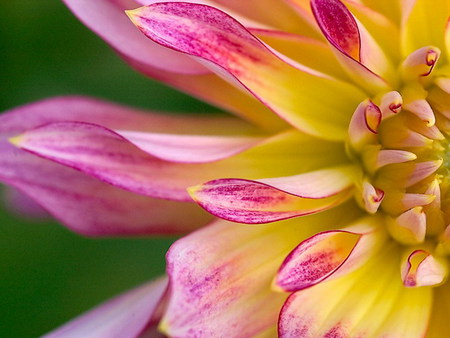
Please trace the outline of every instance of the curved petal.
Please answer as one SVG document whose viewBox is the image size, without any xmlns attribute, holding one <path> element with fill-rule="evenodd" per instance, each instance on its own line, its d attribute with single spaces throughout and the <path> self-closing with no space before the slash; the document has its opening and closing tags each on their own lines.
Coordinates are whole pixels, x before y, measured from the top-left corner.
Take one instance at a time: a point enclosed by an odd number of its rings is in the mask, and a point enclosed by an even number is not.
<svg viewBox="0 0 450 338">
<path fill-rule="evenodd" d="M 200 337 L 221 337 L 225 332 L 228 337 L 253 336 L 271 328 L 276 322 L 280 307 L 287 295 L 272 292 L 270 288 L 271 281 L 284 256 L 295 246 L 298 241 L 329 225 L 337 214 L 344 215 L 343 223 L 353 218 L 355 209 L 341 207 L 339 211 L 331 211 L 321 214 L 259 227 L 247 227 L 240 224 L 229 223 L 221 220 L 176 242 L 169 251 L 167 258 L 170 280 L 171 296 L 166 313 L 160 327 L 168 336 L 181 337 L 191 336 Z"/>
<path fill-rule="evenodd" d="M 131 9 L 138 6 L 138 2 L 131 0 L 105 0 L 93 1 L 65 0 L 66 5 L 90 28 L 115 48 L 121 56 L 125 58 L 130 65 L 146 75 L 169 84 L 180 90 L 184 91 L 203 100 L 235 113 L 252 122 L 269 130 L 281 129 L 286 126 L 279 118 L 255 99 L 247 95 L 224 81 L 194 60 L 182 54 L 160 46 L 150 41 L 140 34 L 124 14 L 124 9 Z M 143 4 L 156 1 L 139 1 Z M 264 121 L 260 120 L 264 115 Z"/>
<path fill-rule="evenodd" d="M 397 247 L 390 245 L 385 245 L 381 253 L 376 255 L 359 269 L 350 274 L 334 280 L 324 282 L 307 289 L 292 294 L 288 299 L 282 309 L 279 322 L 279 336 L 284 337 L 358 337 L 362 336 L 381 337 L 424 337 L 432 304 L 432 293 L 430 288 L 410 289 L 404 288 L 398 275 L 397 265 L 400 254 Z"/>
<path fill-rule="evenodd" d="M 174 159 L 178 162 L 189 161 L 193 163 L 211 162 L 228 157 L 249 148 L 259 142 L 261 138 L 247 137 L 238 138 L 222 137 L 168 136 L 164 138 L 157 134 L 131 133 L 131 138 L 125 138 L 129 133 L 118 133 L 98 125 L 81 122 L 59 122 L 45 125 L 30 130 L 9 140 L 18 147 L 42 157 L 81 171 L 114 185 L 133 192 L 153 197 L 184 201 L 191 201 L 185 192 L 185 188 L 202 180 L 205 168 L 194 165 L 171 163 L 160 160 Z M 203 140 L 203 146 L 197 143 Z"/>
<path fill-rule="evenodd" d="M 337 58 L 349 75 L 356 83 L 360 83 L 373 94 L 383 91 L 389 91 L 390 85 L 394 85 L 394 69 L 389 60 L 380 47 L 369 33 L 340 0 L 313 0 L 311 4 L 313 12 L 318 24 L 327 40 L 331 45 L 334 52 Z"/>
<path fill-rule="evenodd" d="M 392 61 L 399 62 L 400 52 L 400 36 L 399 27 L 395 24 L 399 21 L 393 21 L 389 18 L 397 0 L 389 0 L 391 5 L 389 11 L 379 11 L 355 0 L 343 0 L 344 3 L 355 17 L 370 33 L 386 54 Z"/>
<path fill-rule="evenodd" d="M 144 152 L 165 161 L 184 163 L 205 163 L 217 161 L 239 153 L 253 146 L 262 141 L 263 137 L 245 136 L 236 136 L 183 135 L 143 132 L 123 130 L 112 130 L 99 125 L 83 122 L 57 122 L 47 124 L 28 130 L 12 139 L 17 146 L 35 152 L 39 150 L 53 152 L 65 151 L 60 148 L 71 147 L 70 141 L 81 147 L 88 147 L 91 140 L 85 140 L 90 137 L 95 137 L 97 142 L 106 137 L 113 138 L 118 141 L 127 141 Z M 73 149 L 80 152 L 87 149 Z M 109 147 L 104 143 L 103 150 Z"/>
<path fill-rule="evenodd" d="M 0 180 L 17 188 L 36 201 L 52 215 L 72 229 L 87 235 L 107 235 L 130 234 L 139 235 L 153 233 L 165 234 L 174 233 L 182 233 L 198 227 L 210 220 L 210 217 L 194 204 L 163 201 L 136 195 L 101 182 L 74 170 L 41 159 L 14 148 L 5 139 L 26 129 L 50 122 L 65 120 L 77 120 L 95 122 L 104 122 L 111 127 L 134 128 L 140 130 L 177 131 L 183 128 L 200 131 L 199 123 L 202 119 L 184 119 L 177 117 L 171 118 L 166 116 L 144 115 L 135 110 L 94 100 L 79 98 L 57 98 L 21 107 L 0 116 L 0 134 L 3 138 L 0 142 Z M 205 127 L 211 129 L 218 128 L 205 123 Z M 225 118 L 223 125 L 227 124 L 229 120 Z"/>
<path fill-rule="evenodd" d="M 136 2 L 128 0 L 98 0 L 94 1 L 86 0 L 62 0 L 76 16 L 88 27 L 105 40 L 120 54 L 128 61 L 135 65 L 139 65 L 139 70 L 145 72 L 153 68 L 163 69 L 167 71 L 189 74 L 199 74 L 208 72 L 207 69 L 187 56 L 162 47 L 156 43 L 150 42 L 141 35 L 136 30 L 126 17 L 124 10 L 139 7 Z"/>
<path fill-rule="evenodd" d="M 294 67 L 286 63 L 287 57 L 279 57 L 268 49 L 241 25 L 223 12 L 208 6 L 185 3 L 158 3 L 153 5 L 127 12 L 133 21 L 148 37 L 165 46 L 191 55 L 205 61 L 208 66 L 225 78 L 247 89 L 284 119 L 301 130 L 330 140 L 343 140 L 350 116 L 349 113 L 356 104 L 363 99 L 364 94 L 353 86 L 327 77 L 298 64 Z"/>
<path fill-rule="evenodd" d="M 90 177 L 80 172 L 40 158 L 15 148 L 4 141 L 0 141 L 0 180 L 20 190 L 34 200 L 58 220 L 71 229 L 82 234 L 92 236 L 161 234 L 180 234 L 199 227 L 208 222 L 211 218 L 194 204 L 161 200 L 138 195 L 115 187 Z"/>
<path fill-rule="evenodd" d="M 259 224 L 314 213 L 325 210 L 342 202 L 349 198 L 353 181 L 353 167 L 341 167 L 339 168 L 326 169 L 294 176 L 262 179 L 252 181 L 240 179 L 220 179 L 208 182 L 201 185 L 189 188 L 189 192 L 195 201 L 209 212 L 219 217 L 232 221 L 250 224 Z"/>
<path fill-rule="evenodd" d="M 154 318 L 153 318 L 167 285 L 167 278 L 161 278 L 130 291 L 104 303 L 77 318 L 49 333 L 43 336 L 46 338 L 73 338 L 84 337 L 107 338 L 131 338 L 139 336 L 153 320 L 154 326 Z"/>
<path fill-rule="evenodd" d="M 379 225 L 381 222 L 379 218 L 372 217 L 360 220 L 350 227 L 339 230 L 331 230 L 319 233 L 309 238 L 298 245 L 285 259 L 278 272 L 275 282 L 275 287 L 285 291 L 296 291 L 307 288 L 326 280 L 334 279 L 351 272 L 365 263 L 377 252 L 386 239 L 386 235 Z"/>
</svg>

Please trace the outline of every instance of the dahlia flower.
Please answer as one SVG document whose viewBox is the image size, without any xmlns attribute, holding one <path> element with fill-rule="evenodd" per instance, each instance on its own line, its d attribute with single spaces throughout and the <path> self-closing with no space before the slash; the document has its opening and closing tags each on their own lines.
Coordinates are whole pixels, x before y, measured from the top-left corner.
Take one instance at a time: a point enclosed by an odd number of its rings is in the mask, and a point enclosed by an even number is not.
<svg viewBox="0 0 450 338">
<path fill-rule="evenodd" d="M 0 179 L 34 199 L 63 224 L 82 235 L 109 236 L 192 233 L 174 243 L 167 255 L 167 281 L 164 277 L 110 301 L 54 331 L 48 337 L 130 337 L 156 334 L 156 330 L 173 337 L 402 337 L 447 337 L 446 319 L 450 313 L 450 285 L 447 281 L 450 246 L 450 152 L 449 148 L 450 118 L 450 1 L 446 0 L 281 0 L 239 1 L 205 0 L 177 2 L 144 0 L 63 0 L 79 19 L 106 41 L 135 69 L 235 114 L 238 117 L 179 117 L 151 113 L 83 97 L 56 98 L 20 107 L 1 116 L 2 149 Z"/>
</svg>

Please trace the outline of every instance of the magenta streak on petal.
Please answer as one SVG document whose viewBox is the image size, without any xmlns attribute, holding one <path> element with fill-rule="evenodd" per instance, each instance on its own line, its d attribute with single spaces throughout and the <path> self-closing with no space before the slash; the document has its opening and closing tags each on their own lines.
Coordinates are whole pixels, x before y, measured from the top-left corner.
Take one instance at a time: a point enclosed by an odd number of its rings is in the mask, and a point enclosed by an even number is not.
<svg viewBox="0 0 450 338">
<path fill-rule="evenodd" d="M 323 335 L 323 338 L 345 338 L 347 337 L 347 333 L 343 329 L 340 324 L 341 323 L 338 323 Z"/>
<path fill-rule="evenodd" d="M 354 18 L 342 2 L 338 0 L 311 0 L 311 8 L 320 28 L 327 39 L 331 44 L 343 53 L 359 62 L 360 60 L 361 38 L 357 24 Z"/>
<path fill-rule="evenodd" d="M 310 214 L 325 210 L 342 202 L 349 197 L 350 187 L 343 187 L 342 190 L 338 190 L 329 195 L 331 197 L 336 196 L 336 199 L 328 200 L 316 205 L 302 207 L 295 203 L 299 203 L 303 198 L 290 192 L 283 191 L 274 186 L 269 185 L 261 182 L 241 179 L 220 179 L 208 182 L 198 187 L 194 187 L 191 193 L 199 205 L 212 214 L 230 221 L 239 222 L 250 224 L 258 224 Z M 316 200 L 320 201 L 322 198 L 305 198 L 306 201 Z"/>
<path fill-rule="evenodd" d="M 314 325 L 314 319 L 312 316 L 308 318 L 303 317 L 301 322 L 299 322 L 295 314 L 287 313 L 298 294 L 299 293 L 292 293 L 287 299 L 283 305 L 278 318 L 278 337 L 283 338 L 311 337 L 311 330 Z"/>
<path fill-rule="evenodd" d="M 150 39 L 165 46 L 199 59 L 218 75 L 251 95 L 287 122 L 308 133 L 335 140 L 344 138 L 344 126 L 347 122 L 345 117 L 332 115 L 326 119 L 319 119 L 309 110 L 300 105 L 293 106 L 288 100 L 304 96 L 307 101 L 306 106 L 322 106 L 326 112 L 336 108 L 336 104 L 345 106 L 357 97 L 363 97 L 362 91 L 348 83 L 337 80 L 295 62 L 289 62 L 283 57 L 269 49 L 243 26 L 227 14 L 208 6 L 178 2 L 176 3 L 157 3 L 128 13 L 135 25 Z M 331 90 L 340 92 L 351 100 L 335 103 L 330 99 L 324 100 L 305 85 L 309 80 Z M 288 72 L 299 79 L 299 94 L 295 93 L 293 87 L 285 87 L 285 82 L 289 81 Z M 320 128 L 324 124 L 329 125 L 333 133 L 326 133 Z M 283 89 L 278 93 L 274 91 L 277 87 Z M 273 72 L 274 78 L 270 83 L 270 76 Z M 251 68 L 255 68 L 255 74 Z"/>
<path fill-rule="evenodd" d="M 339 230 L 335 231 L 326 231 L 313 236 L 300 243 L 285 259 L 279 269 L 277 276 L 277 285 L 286 291 L 291 292 L 301 290 L 312 286 L 328 278 L 346 263 L 360 241 L 363 234 L 358 234 L 346 231 Z M 337 233 L 346 233 L 358 236 L 357 240 L 352 248 L 348 253 L 344 259 L 337 257 L 338 252 L 336 248 L 324 248 L 322 251 L 309 253 L 307 251 L 328 237 Z M 302 258 L 300 262 L 296 261 L 299 255 L 301 256 L 306 252 L 306 257 Z M 290 265 L 294 260 L 294 266 Z"/>
<path fill-rule="evenodd" d="M 365 62 L 362 58 L 362 50 L 361 32 L 354 17 L 342 2 L 338 0 L 312 0 L 311 3 L 312 10 L 317 22 L 321 29 L 325 37 L 329 42 L 344 58 L 345 67 L 352 77 L 356 76 L 355 80 L 358 82 L 363 81 L 363 84 L 375 88 L 367 89 L 375 94 L 381 89 L 385 90 L 391 87 L 386 80 L 366 66 Z"/>
</svg>

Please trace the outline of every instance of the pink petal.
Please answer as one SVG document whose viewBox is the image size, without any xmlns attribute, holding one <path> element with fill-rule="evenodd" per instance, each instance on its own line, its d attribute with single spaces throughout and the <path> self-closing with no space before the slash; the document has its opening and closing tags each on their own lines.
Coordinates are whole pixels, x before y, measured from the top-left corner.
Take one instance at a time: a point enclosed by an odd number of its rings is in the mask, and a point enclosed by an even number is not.
<svg viewBox="0 0 450 338">
<path fill-rule="evenodd" d="M 167 286 L 167 278 L 161 278 L 152 282 L 139 287 L 104 303 L 44 336 L 46 338 L 72 338 L 85 337 L 108 338 L 130 338 L 139 336 L 151 324 L 155 325 L 155 320 L 154 315 Z"/>
<path fill-rule="evenodd" d="M 394 81 L 392 66 L 382 50 L 376 43 L 366 30 L 353 16 L 344 4 L 339 0 L 312 0 L 311 3 L 312 10 L 318 24 L 327 40 L 332 45 L 338 59 L 351 77 L 358 83 L 362 83 L 366 89 L 374 94 L 380 91 L 390 89 L 389 85 L 383 77 L 388 76 L 390 80 Z"/>
<path fill-rule="evenodd" d="M 15 148 L 4 141 L 0 141 L 0 180 L 17 188 L 36 201 L 59 221 L 74 231 L 90 236 L 105 235 L 130 235 L 182 233 L 196 228 L 208 222 L 210 218 L 194 204 L 168 201 L 151 198 L 134 194 L 92 178 L 78 171 L 44 160 Z"/>
<path fill-rule="evenodd" d="M 335 47 L 343 53 L 358 61 L 360 60 L 361 40 L 360 33 L 355 19 L 342 2 L 335 0 L 313 0 L 311 4 L 313 12 L 319 25 L 328 41 Z"/>
<path fill-rule="evenodd" d="M 323 170 L 293 176 L 254 180 L 254 181 L 239 179 L 221 179 L 212 181 L 188 189 L 193 199 L 209 212 L 219 217 L 232 221 L 251 224 L 265 223 L 313 213 L 325 210 L 342 202 L 348 198 L 352 184 L 352 167 L 343 167 Z"/>
<path fill-rule="evenodd" d="M 285 125 L 271 111 L 249 96 L 225 82 L 192 59 L 182 54 L 160 46 L 150 41 L 140 34 L 124 14 L 124 9 L 131 9 L 137 6 L 137 2 L 124 0 L 101 0 L 93 2 L 89 0 L 65 0 L 68 7 L 90 28 L 109 43 L 123 57 L 135 68 L 139 71 L 158 80 L 162 81 L 212 104 L 233 112 L 258 125 L 263 125 L 267 130 L 281 129 Z M 264 119 L 260 118 L 264 115 Z"/>
<path fill-rule="evenodd" d="M 36 157 L 14 148 L 5 139 L 21 132 L 26 128 L 32 128 L 44 123 L 70 119 L 93 122 L 106 122 L 110 127 L 135 128 L 139 130 L 176 131 L 184 127 L 194 130 L 199 130 L 199 119 L 193 120 L 141 114 L 131 109 L 88 99 L 76 98 L 57 98 L 18 108 L 1 116 L 0 133 L 3 137 L 0 146 L 0 180 L 17 188 L 36 201 L 56 218 L 73 230 L 89 235 L 147 234 L 152 233 L 166 234 L 173 233 L 181 233 L 200 226 L 211 219 L 194 204 L 163 201 L 136 195 L 101 182 L 76 171 Z M 224 126 L 228 120 L 223 120 Z M 213 128 L 206 123 L 206 127 Z"/>
<path fill-rule="evenodd" d="M 150 71 L 155 68 L 173 72 L 191 74 L 208 73 L 206 69 L 195 61 L 186 56 L 167 49 L 147 40 L 134 28 L 125 15 L 124 10 L 139 6 L 134 1 L 120 0 L 98 0 L 94 1 L 86 0 L 64 0 L 64 2 L 77 17 L 88 27 L 109 43 L 117 52 L 141 71 L 146 72 Z"/>
<path fill-rule="evenodd" d="M 224 334 L 228 337 L 252 337 L 276 324 L 281 304 L 286 299 L 286 294 L 272 292 L 270 287 L 271 281 L 283 259 L 299 241 L 311 235 L 317 230 L 330 225 L 331 219 L 339 215 L 349 216 L 355 209 L 337 207 L 338 211 L 332 210 L 318 215 L 308 216 L 298 220 L 285 221 L 284 224 L 274 224 L 258 227 L 248 227 L 220 220 L 176 242 L 170 249 L 167 257 L 170 280 L 171 296 L 165 316 L 162 321 L 160 327 L 168 336 L 179 337 L 220 337 Z"/>
<path fill-rule="evenodd" d="M 288 299 L 281 310 L 278 329 L 279 337 L 409 337 L 419 338 L 425 336 L 432 303 L 433 294 L 430 288 L 410 289 L 404 287 L 398 275 L 397 259 L 399 252 L 398 248 L 386 242 L 382 249 L 376 254 L 371 256 L 367 262 L 351 273 L 332 280 L 326 281 L 309 288 L 295 292 Z"/>
<path fill-rule="evenodd" d="M 9 187 L 4 188 L 4 202 L 8 210 L 22 217 L 30 218 L 31 220 L 48 219 L 49 215 L 41 206 L 28 196 L 15 188 Z"/>
<path fill-rule="evenodd" d="M 326 279 L 330 280 L 349 273 L 364 264 L 380 247 L 386 238 L 385 233 L 377 225 L 379 218 L 367 218 L 360 221 L 355 225 L 346 229 L 329 231 L 322 232 L 311 237 L 301 243 L 290 253 L 284 261 L 279 270 L 275 282 L 275 287 L 289 292 L 296 291 L 310 287 L 321 282 Z"/>
<path fill-rule="evenodd" d="M 81 171 L 114 185 L 130 191 L 152 197 L 183 201 L 191 201 L 185 189 L 189 186 L 200 182 L 210 176 L 205 174 L 206 167 L 165 162 L 155 157 L 180 162 L 186 161 L 196 163 L 215 161 L 235 154 L 249 148 L 261 140 L 260 138 L 244 137 L 235 139 L 230 137 L 173 136 L 169 135 L 127 132 L 118 133 L 98 125 L 81 122 L 60 122 L 49 124 L 27 131 L 21 135 L 12 139 L 13 143 L 20 148 L 42 157 Z M 131 139 L 123 138 L 130 135 Z"/>
<path fill-rule="evenodd" d="M 165 46 L 191 55 L 200 59 L 209 67 L 227 80 L 241 88 L 249 90 L 256 97 L 288 122 L 306 132 L 329 139 L 343 139 L 349 116 L 334 113 L 338 111 L 347 111 L 365 96 L 356 88 L 346 83 L 335 80 L 294 62 L 287 64 L 288 59 L 277 54 L 268 49 L 241 25 L 223 12 L 208 6 L 185 3 L 157 3 L 128 13 L 131 19 L 149 38 Z M 313 112 L 320 111 L 320 116 Z"/>
<path fill-rule="evenodd" d="M 254 146 L 262 141 L 263 137 L 239 136 L 214 136 L 192 135 L 160 134 L 129 131 L 116 131 L 118 135 L 123 137 L 143 151 L 158 158 L 166 161 L 184 163 L 205 163 L 217 161 L 230 157 Z"/>
</svg>

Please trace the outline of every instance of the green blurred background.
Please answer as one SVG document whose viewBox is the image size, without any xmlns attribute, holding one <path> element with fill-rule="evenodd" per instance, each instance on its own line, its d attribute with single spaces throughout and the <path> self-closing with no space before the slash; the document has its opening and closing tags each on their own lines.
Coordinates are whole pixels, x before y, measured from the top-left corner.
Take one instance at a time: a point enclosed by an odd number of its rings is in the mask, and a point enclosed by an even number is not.
<svg viewBox="0 0 450 338">
<path fill-rule="evenodd" d="M 89 239 L 74 234 L 54 222 L 40 222 L 15 216 L 0 206 L 0 337 L 37 337 L 106 299 L 162 273 L 164 269 L 164 253 L 175 238 L 153 239 Z M 0 1 L 0 110 L 4 111 L 25 103 L 56 95 L 79 94 L 89 95 L 154 110 L 194 112 L 207 112 L 210 107 L 142 76 L 127 67 L 106 44 L 78 22 L 59 0 Z"/>
</svg>

